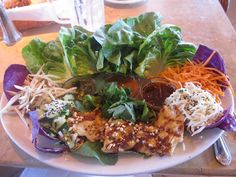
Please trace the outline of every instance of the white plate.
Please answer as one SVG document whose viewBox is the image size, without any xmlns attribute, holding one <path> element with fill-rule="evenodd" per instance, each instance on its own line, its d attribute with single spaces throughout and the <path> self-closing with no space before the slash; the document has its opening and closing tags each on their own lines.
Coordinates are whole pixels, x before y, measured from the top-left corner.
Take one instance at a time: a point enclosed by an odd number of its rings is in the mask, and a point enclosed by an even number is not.
<svg viewBox="0 0 236 177">
<path fill-rule="evenodd" d="M 104 1 L 109 3 L 116 4 L 125 5 L 130 4 L 134 4 L 146 1 L 147 0 L 106 0 Z"/>
<path fill-rule="evenodd" d="M 185 136 L 184 140 L 185 148 L 185 152 L 181 144 L 177 147 L 173 156 L 163 156 L 165 157 L 154 156 L 146 159 L 141 156 L 137 154 L 128 153 L 119 155 L 119 159 L 116 165 L 110 166 L 105 166 L 98 163 L 95 159 L 72 155 L 68 153 L 66 154 L 52 154 L 40 152 L 36 150 L 31 142 L 31 131 L 26 129 L 25 127 L 18 117 L 14 114 L 4 114 L 1 118 L 2 124 L 6 132 L 13 142 L 24 151 L 31 156 L 36 159 L 51 166 L 67 170 L 81 173 L 85 174 L 96 175 L 128 175 L 140 173 L 146 173 L 155 172 L 171 167 L 189 160 L 203 152 L 215 142 L 224 131 L 217 129 L 206 130 L 198 135 L 193 137 Z M 228 91 L 226 91 L 226 95 L 223 100 L 224 107 L 227 107 L 228 105 L 232 105 L 231 114 L 233 111 L 234 104 L 232 94 Z M 6 103 L 6 97 L 2 95 L 1 103 L 0 107 L 2 108 Z"/>
</svg>

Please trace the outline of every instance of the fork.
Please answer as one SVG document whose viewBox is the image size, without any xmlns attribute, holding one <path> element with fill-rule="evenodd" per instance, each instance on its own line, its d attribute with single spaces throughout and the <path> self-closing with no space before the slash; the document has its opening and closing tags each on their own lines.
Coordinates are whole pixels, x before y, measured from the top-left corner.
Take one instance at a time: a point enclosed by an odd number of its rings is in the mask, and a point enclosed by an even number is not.
<svg viewBox="0 0 236 177">
<path fill-rule="evenodd" d="M 228 147 L 223 137 L 223 134 L 214 144 L 213 146 L 215 154 L 216 160 L 221 164 L 225 166 L 227 166 L 231 164 L 232 160 L 232 156 Z"/>
</svg>

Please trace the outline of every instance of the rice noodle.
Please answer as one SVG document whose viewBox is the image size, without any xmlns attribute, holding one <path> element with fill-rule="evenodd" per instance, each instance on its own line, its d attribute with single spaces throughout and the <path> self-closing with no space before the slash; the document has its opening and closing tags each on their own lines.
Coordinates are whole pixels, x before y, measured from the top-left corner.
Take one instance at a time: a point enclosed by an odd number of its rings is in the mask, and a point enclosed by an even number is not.
<svg viewBox="0 0 236 177">
<path fill-rule="evenodd" d="M 56 99 L 61 96 L 65 95 L 67 93 L 74 93 L 76 89 L 76 87 L 74 87 L 69 89 L 61 88 L 55 81 L 51 80 L 57 77 L 56 76 L 48 75 L 43 72 L 41 67 L 41 69 L 35 74 L 29 74 L 26 79 L 23 86 L 15 85 L 15 87 L 19 90 L 16 94 L 15 92 L 14 95 L 0 112 L 0 114 L 7 113 L 5 112 L 11 111 L 15 111 L 19 116 L 26 126 L 28 124 L 27 123 L 24 117 L 24 114 L 41 105 L 49 102 Z"/>
</svg>

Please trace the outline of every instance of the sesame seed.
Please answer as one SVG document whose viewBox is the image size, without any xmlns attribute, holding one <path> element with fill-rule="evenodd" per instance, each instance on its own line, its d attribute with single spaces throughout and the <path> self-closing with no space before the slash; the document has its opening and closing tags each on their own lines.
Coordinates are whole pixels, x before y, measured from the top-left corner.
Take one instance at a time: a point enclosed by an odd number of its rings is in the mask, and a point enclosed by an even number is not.
<svg viewBox="0 0 236 177">
<path fill-rule="evenodd" d="M 151 145 L 149 142 L 148 146 L 150 147 L 154 147 L 152 143 Z"/>
</svg>

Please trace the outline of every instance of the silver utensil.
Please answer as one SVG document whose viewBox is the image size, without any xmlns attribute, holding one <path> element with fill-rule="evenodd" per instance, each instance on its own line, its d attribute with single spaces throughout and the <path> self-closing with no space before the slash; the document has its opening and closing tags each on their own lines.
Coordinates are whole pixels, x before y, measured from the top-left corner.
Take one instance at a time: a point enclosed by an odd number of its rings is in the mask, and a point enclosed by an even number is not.
<svg viewBox="0 0 236 177">
<path fill-rule="evenodd" d="M 13 45 L 22 38 L 21 32 L 20 34 L 16 29 L 14 25 L 10 19 L 7 15 L 6 11 L 1 1 L 0 2 L 0 25 L 2 30 L 3 36 L 3 41 L 6 45 L 10 46 Z"/>
<path fill-rule="evenodd" d="M 214 148 L 215 156 L 218 162 L 223 165 L 226 166 L 230 165 L 232 161 L 232 156 L 228 147 L 222 135 L 214 144 L 213 146 Z"/>
</svg>

